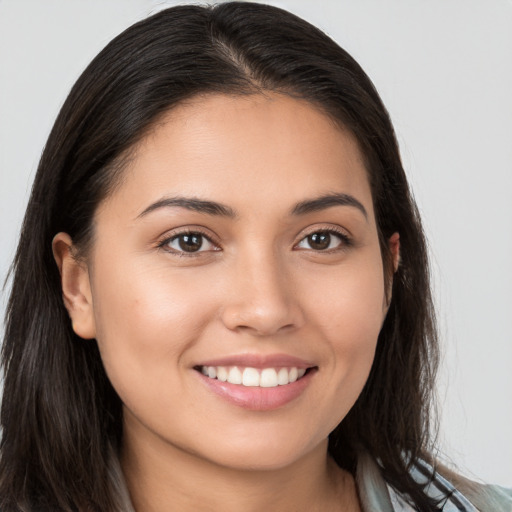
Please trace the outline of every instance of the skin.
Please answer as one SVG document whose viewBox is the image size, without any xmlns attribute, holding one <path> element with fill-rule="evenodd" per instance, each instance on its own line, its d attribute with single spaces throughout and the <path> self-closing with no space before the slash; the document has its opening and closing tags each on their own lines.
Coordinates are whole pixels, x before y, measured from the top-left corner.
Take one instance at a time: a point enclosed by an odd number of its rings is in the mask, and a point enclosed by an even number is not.
<svg viewBox="0 0 512 512">
<path fill-rule="evenodd" d="M 361 154 L 354 138 L 307 102 L 275 94 L 236 97 L 213 95 L 197 98 L 170 111 L 137 147 L 121 185 L 97 208 L 94 245 L 85 262 L 73 259 L 71 237 L 61 232 L 54 239 L 54 254 L 62 276 L 63 296 L 76 333 L 86 339 L 96 338 L 107 374 L 124 404 L 124 438 L 121 462 L 134 504 L 139 511 L 195 510 L 251 511 L 262 510 L 299 511 L 360 510 L 353 478 L 334 464 L 327 455 L 327 436 L 351 409 L 365 383 L 373 361 L 377 338 L 388 307 L 382 263 L 369 183 Z M 210 359 L 241 354 L 269 355 L 278 353 L 296 356 L 316 366 L 304 391 L 290 402 L 273 410 L 256 411 L 238 406 L 211 392 L 194 366 Z M 180 196 L 222 203 L 237 216 L 213 215 L 176 206 L 145 209 L 163 199 Z M 335 193 L 351 195 L 365 208 L 339 204 L 298 215 L 291 212 L 298 203 Z M 179 253 L 179 232 L 200 231 L 210 238 L 197 253 Z M 322 251 L 311 245 L 308 235 L 334 229 L 343 235 L 331 234 L 331 248 Z M 396 267 L 400 255 L 397 233 L 389 241 Z"/>
</svg>

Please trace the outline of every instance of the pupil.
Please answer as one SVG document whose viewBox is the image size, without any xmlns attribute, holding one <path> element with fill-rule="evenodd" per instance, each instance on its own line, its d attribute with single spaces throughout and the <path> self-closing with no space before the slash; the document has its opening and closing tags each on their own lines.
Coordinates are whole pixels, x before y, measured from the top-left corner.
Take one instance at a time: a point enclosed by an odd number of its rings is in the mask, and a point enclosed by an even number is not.
<svg viewBox="0 0 512 512">
<path fill-rule="evenodd" d="M 202 236 L 197 234 L 185 234 L 180 236 L 179 241 L 179 245 L 181 250 L 188 252 L 194 252 L 200 249 L 202 245 Z"/>
<path fill-rule="evenodd" d="M 308 237 L 309 245 L 314 249 L 320 250 L 324 250 L 328 248 L 330 244 L 331 238 L 329 233 L 314 233 Z"/>
</svg>

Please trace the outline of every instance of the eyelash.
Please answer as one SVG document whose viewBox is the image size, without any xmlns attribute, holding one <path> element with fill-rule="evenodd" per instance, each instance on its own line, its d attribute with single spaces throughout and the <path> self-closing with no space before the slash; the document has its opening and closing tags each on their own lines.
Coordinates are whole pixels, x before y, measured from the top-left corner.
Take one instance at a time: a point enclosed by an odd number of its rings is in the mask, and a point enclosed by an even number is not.
<svg viewBox="0 0 512 512">
<path fill-rule="evenodd" d="M 179 251 L 168 247 L 170 243 L 177 240 L 181 237 L 187 236 L 197 236 L 201 237 L 201 248 L 204 244 L 204 240 L 218 248 L 214 250 L 216 251 L 220 250 L 220 249 L 217 243 L 213 241 L 211 237 L 206 234 L 199 229 L 190 229 L 172 235 L 167 237 L 158 243 L 158 248 L 164 250 L 173 255 L 181 257 L 195 257 L 199 256 L 203 252 L 207 251 Z"/>
<path fill-rule="evenodd" d="M 171 254 L 181 257 L 196 257 L 205 252 L 210 252 L 201 250 L 188 252 L 184 250 L 181 251 L 170 248 L 169 244 L 177 240 L 181 237 L 187 236 L 197 236 L 201 237 L 202 241 L 200 248 L 204 245 L 204 240 L 216 247 L 215 251 L 221 251 L 219 246 L 210 236 L 198 229 L 182 231 L 169 236 L 158 243 L 157 247 L 166 251 Z M 341 240 L 339 246 L 329 249 L 322 249 L 318 250 L 312 249 L 305 249 L 320 253 L 329 253 L 338 252 L 351 247 L 353 243 L 350 237 L 344 232 L 333 227 L 322 229 L 317 229 L 306 234 L 302 237 L 298 243 L 293 246 L 295 248 L 310 237 L 316 234 L 322 234 L 333 235 Z"/>
<path fill-rule="evenodd" d="M 342 251 L 347 249 L 353 245 L 352 239 L 344 232 L 334 227 L 330 227 L 323 229 L 317 229 L 303 236 L 299 242 L 296 246 L 305 241 L 310 237 L 316 234 L 322 234 L 333 235 L 340 239 L 340 243 L 337 247 L 329 249 L 318 250 L 310 249 L 314 252 L 319 253 L 333 253 Z"/>
</svg>

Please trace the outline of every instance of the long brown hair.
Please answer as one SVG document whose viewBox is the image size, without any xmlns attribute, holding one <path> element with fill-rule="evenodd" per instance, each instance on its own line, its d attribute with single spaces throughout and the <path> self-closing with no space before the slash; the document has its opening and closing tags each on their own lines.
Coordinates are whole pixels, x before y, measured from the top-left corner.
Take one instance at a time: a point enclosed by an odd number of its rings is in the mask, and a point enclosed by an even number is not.
<svg viewBox="0 0 512 512">
<path fill-rule="evenodd" d="M 364 450 L 377 460 L 388 483 L 410 496 L 420 511 L 436 510 L 419 485 L 408 474 L 409 465 L 422 456 L 428 458 L 431 444 L 431 402 L 438 352 L 430 288 L 426 246 L 417 209 L 409 191 L 391 121 L 370 79 L 350 55 L 319 30 L 284 10 L 259 4 L 232 2 L 213 7 L 181 6 L 164 10 L 136 24 L 114 39 L 90 64 L 73 87 L 53 127 L 39 165 L 13 266 L 11 294 L 7 309 L 5 339 L 2 352 L 5 381 L 1 415 L 2 437 L 0 449 L 0 507 L 3 512 L 18 510 L 86 510 L 109 511 L 120 510 L 118 492 L 110 475 L 110 454 L 116 454 L 122 440 L 122 412 L 120 400 L 105 375 L 96 342 L 79 339 L 73 331 L 62 301 L 59 274 L 51 253 L 51 240 L 59 230 L 69 233 L 78 249 L 85 253 L 93 237 L 93 217 L 99 203 L 109 194 L 122 174 L 124 157 L 161 114 L 188 98 L 201 93 L 249 94 L 264 90 L 305 98 L 355 135 L 364 156 L 372 191 L 382 255 L 388 281 L 392 286 L 392 300 L 379 339 L 374 363 L 368 380 L 354 407 L 330 436 L 328 449 L 339 465 L 355 473 L 358 452 Z M 400 232 L 401 264 L 393 278 L 387 241 L 392 233 Z"/>
</svg>

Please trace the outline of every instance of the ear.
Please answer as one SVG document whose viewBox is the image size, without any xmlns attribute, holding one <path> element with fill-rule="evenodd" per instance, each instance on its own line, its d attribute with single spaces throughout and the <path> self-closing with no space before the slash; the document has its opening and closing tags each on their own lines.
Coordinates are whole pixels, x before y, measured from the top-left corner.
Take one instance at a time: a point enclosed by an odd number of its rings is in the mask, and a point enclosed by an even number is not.
<svg viewBox="0 0 512 512">
<path fill-rule="evenodd" d="M 400 264 L 400 236 L 398 232 L 394 232 L 388 240 L 388 247 L 391 254 L 393 267 L 393 274 L 397 272 Z M 386 281 L 386 289 L 384 305 L 384 309 L 387 314 L 388 309 L 391 303 L 392 293 L 393 279 L 393 275 L 388 275 Z"/>
<path fill-rule="evenodd" d="M 400 263 L 400 236 L 398 232 L 394 232 L 391 236 L 388 241 L 388 245 L 392 256 L 394 273 L 396 273 L 399 267 Z"/>
<path fill-rule="evenodd" d="M 56 235 L 53 240 L 52 245 L 53 254 L 61 276 L 61 284 L 64 304 L 71 319 L 74 332 L 79 336 L 85 339 L 92 339 L 96 337 L 96 333 L 91 288 L 88 269 L 86 264 L 77 260 L 73 254 L 73 245 L 71 237 L 66 233 L 61 232 Z"/>
</svg>

